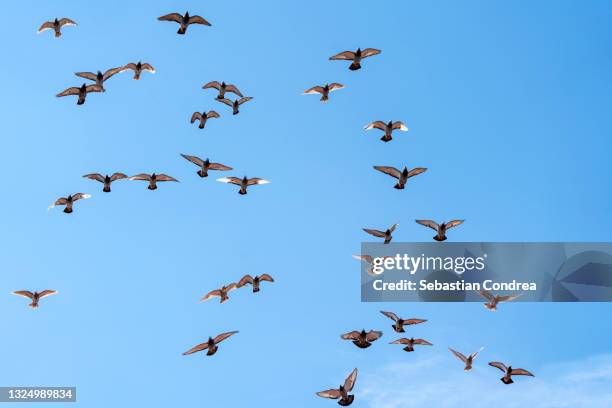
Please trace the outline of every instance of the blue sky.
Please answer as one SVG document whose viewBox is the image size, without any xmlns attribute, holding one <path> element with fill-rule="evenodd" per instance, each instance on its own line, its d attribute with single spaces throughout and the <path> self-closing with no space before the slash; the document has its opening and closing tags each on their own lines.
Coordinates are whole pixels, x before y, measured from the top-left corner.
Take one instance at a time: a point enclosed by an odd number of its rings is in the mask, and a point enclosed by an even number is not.
<svg viewBox="0 0 612 408">
<path fill-rule="evenodd" d="M 588 373 L 594 358 L 609 372 L 611 326 L 600 318 L 611 312 L 609 304 L 514 304 L 493 315 L 477 304 L 360 304 L 359 263 L 350 257 L 367 238 L 361 227 L 385 227 L 399 221 L 396 241 L 428 241 L 432 234 L 412 221 L 416 218 L 468 220 L 450 236 L 454 241 L 610 241 L 610 137 L 611 7 L 608 2 L 518 1 L 356 2 L 132 2 L 22 1 L 4 5 L 5 15 L 19 16 L 0 25 L 3 56 L 0 169 L 4 175 L 0 267 L 4 270 L 0 303 L 6 326 L 0 349 L 0 385 L 77 385 L 80 407 L 259 405 L 333 406 L 334 402 L 316 398 L 314 392 L 339 384 L 354 367 L 360 368 L 355 406 L 376 406 L 394 382 L 377 380 L 398 363 L 403 371 L 425 363 L 427 376 L 411 375 L 411 388 L 464 374 L 446 348 L 450 346 L 467 352 L 486 346 L 479 364 L 498 358 L 534 371 L 539 376 L 502 389 L 497 370 L 482 366 L 464 386 L 468 393 L 484 390 L 512 405 L 508 392 L 520 394 L 527 404 L 541 400 L 542 390 L 561 390 L 566 383 L 553 368 L 558 364 Z M 92 94 L 80 108 L 73 98 L 56 99 L 55 93 L 83 82 L 72 73 L 105 69 L 140 60 L 151 63 L 158 71 L 135 82 L 127 72 L 108 80 L 105 94 Z M 238 196 L 237 188 L 195 176 L 196 168 L 181 158 L 180 153 L 207 157 L 236 168 L 230 175 L 268 178 L 272 184 L 251 188 L 247 196 Z M 436 346 L 409 354 L 385 343 L 395 339 L 381 309 L 430 320 L 412 331 Z M 100 184 L 80 178 L 84 173 L 164 172 L 181 180 L 150 192 L 142 182 L 117 181 L 111 194 L 102 193 Z M 250 274 L 267 272 L 278 280 L 256 295 L 241 289 L 224 305 L 196 302 L 207 291 Z M 254 98 L 236 116 L 200 86 L 211 80 L 227 80 Z M 585 391 L 564 398 L 577 406 L 610 406 L 609 377 L 579 376 Z M 372 164 L 430 168 L 403 191 L 394 191 L 392 179 L 371 169 Z M 382 55 L 366 60 L 362 71 L 348 72 L 346 63 L 326 60 L 334 53 L 359 47 L 381 48 Z M 186 10 L 210 20 L 212 27 L 191 26 L 186 36 L 176 36 L 177 25 L 156 21 L 159 15 Z M 240 329 L 213 358 L 180 354 L 213 334 Z M 361 129 L 371 120 L 404 120 L 411 129 L 385 144 L 377 133 Z M 360 328 L 384 330 L 383 339 L 366 351 L 338 339 L 341 333 Z M 45 209 L 55 198 L 79 191 L 92 194 L 71 216 Z M 7 295 L 12 289 L 59 289 L 34 312 L 23 299 Z M 80 26 L 66 28 L 58 41 L 49 33 L 35 34 L 41 23 L 57 16 L 74 18 Z M 330 81 L 347 85 L 324 104 L 302 90 Z M 222 115 L 202 131 L 188 123 L 192 112 L 214 109 Z M 438 394 L 421 403 L 464 403 L 440 386 Z M 405 397 L 388 407 L 410 406 Z M 588 335 L 588 342 L 571 343 Z"/>
</svg>

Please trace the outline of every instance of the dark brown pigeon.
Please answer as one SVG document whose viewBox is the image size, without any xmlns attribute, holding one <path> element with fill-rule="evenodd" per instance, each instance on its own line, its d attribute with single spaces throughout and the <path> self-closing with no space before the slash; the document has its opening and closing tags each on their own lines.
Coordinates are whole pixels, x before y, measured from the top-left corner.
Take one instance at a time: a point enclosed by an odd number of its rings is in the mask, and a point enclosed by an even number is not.
<svg viewBox="0 0 612 408">
<path fill-rule="evenodd" d="M 396 333 L 405 333 L 404 325 L 411 325 L 420 324 L 428 321 L 425 319 L 419 319 L 415 318 L 407 319 L 402 319 L 398 317 L 395 313 L 386 311 L 381 311 L 382 314 L 391 319 L 396 323 L 392 325 L 392 327 Z"/>
<path fill-rule="evenodd" d="M 47 21 L 41 25 L 37 32 L 40 33 L 49 29 L 54 30 L 55 35 L 56 39 L 62 36 L 61 29 L 63 26 L 76 26 L 77 24 L 76 22 L 68 18 L 62 18 L 60 19 L 56 18 L 52 21 Z"/>
<path fill-rule="evenodd" d="M 166 21 L 175 22 L 180 25 L 179 29 L 176 33 L 182 35 L 186 33 L 188 26 L 192 24 L 199 24 L 208 26 L 212 26 L 209 22 L 202 17 L 197 15 L 192 16 L 191 17 L 187 11 L 184 15 L 177 13 L 172 13 L 162 16 L 157 19 L 160 21 Z"/>
<path fill-rule="evenodd" d="M 264 281 L 270 282 L 274 282 L 274 279 L 268 274 L 263 274 L 259 276 L 252 277 L 251 275 L 247 274 L 237 283 L 237 287 L 239 288 L 248 284 L 251 284 L 253 293 L 256 293 L 260 291 L 260 283 Z"/>
<path fill-rule="evenodd" d="M 225 93 L 230 92 L 240 97 L 243 97 L 243 95 L 236 86 L 231 84 L 227 84 L 224 82 L 219 83 L 218 81 L 211 81 L 201 87 L 205 89 L 213 88 L 218 90 L 218 94 L 216 98 L 220 100 L 225 98 Z"/>
<path fill-rule="evenodd" d="M 140 61 L 136 63 L 129 63 L 122 68 L 124 70 L 131 70 L 135 73 L 134 74 L 133 80 L 139 80 L 143 71 L 147 71 L 151 73 L 155 73 L 156 72 L 152 65 L 148 63 L 143 63 Z"/>
<path fill-rule="evenodd" d="M 246 176 L 241 179 L 237 177 L 224 177 L 216 180 L 220 182 L 234 184 L 240 186 L 239 194 L 243 195 L 247 195 L 247 187 L 254 185 L 267 184 L 271 182 L 265 179 L 257 178 L 247 178 Z"/>
<path fill-rule="evenodd" d="M 213 339 L 212 337 L 209 337 L 208 341 L 197 345 L 193 347 L 187 351 L 182 354 L 184 355 L 188 355 L 205 350 L 207 350 L 206 356 L 210 356 L 216 353 L 218 349 L 218 344 L 224 340 L 239 332 L 237 331 L 231 331 L 233 332 L 228 332 L 220 334 Z"/>
<path fill-rule="evenodd" d="M 355 52 L 349 51 L 345 51 L 335 55 L 329 58 L 331 60 L 347 60 L 352 61 L 351 66 L 350 64 L 349 69 L 353 71 L 361 69 L 361 61 L 365 58 L 375 55 L 380 54 L 381 50 L 371 48 L 367 48 L 362 51 L 359 47 Z"/>
<path fill-rule="evenodd" d="M 40 292 L 32 292 L 25 290 L 16 291 L 12 292 L 12 294 L 25 297 L 31 300 L 31 302 L 28 306 L 34 309 L 39 308 L 39 300 L 47 296 L 53 295 L 59 293 L 54 290 L 44 290 Z"/>
<path fill-rule="evenodd" d="M 436 231 L 437 234 L 433 237 L 434 240 L 439 241 L 444 241 L 447 239 L 446 235 L 446 231 L 451 228 L 455 227 L 462 224 L 465 220 L 453 220 L 447 223 L 443 222 L 439 224 L 431 220 L 414 220 L 419 224 L 430 228 Z"/>
<path fill-rule="evenodd" d="M 354 395 L 349 394 L 353 389 L 357 378 L 358 372 L 356 367 L 349 375 L 345 380 L 344 384 L 339 386 L 339 388 L 335 389 L 330 389 L 315 393 L 320 397 L 332 399 L 339 399 L 338 404 L 342 406 L 347 406 L 351 405 L 354 400 Z"/>
<path fill-rule="evenodd" d="M 321 94 L 320 102 L 327 102 L 329 99 L 329 93 L 336 90 L 342 89 L 346 86 L 338 83 L 330 83 L 332 84 L 327 84 L 323 86 L 315 86 L 306 90 L 303 94 Z"/>
<path fill-rule="evenodd" d="M 504 376 L 500 379 L 504 384 L 508 385 L 514 383 L 511 376 L 517 375 L 528 376 L 535 377 L 532 373 L 524 369 L 519 368 L 514 370 L 511 366 L 506 367 L 503 363 L 499 362 L 489 362 L 489 366 L 495 367 L 504 372 Z"/>
<path fill-rule="evenodd" d="M 103 192 L 111 192 L 111 183 L 115 181 L 128 178 L 128 176 L 122 173 L 114 173 L 110 176 L 108 175 L 104 175 L 97 173 L 88 174 L 83 176 L 83 177 L 103 183 Z"/>
<path fill-rule="evenodd" d="M 239 110 L 239 106 L 253 99 L 253 97 L 242 97 L 239 99 L 235 99 L 237 100 L 232 101 L 226 98 L 218 99 L 216 100 L 233 108 L 233 115 L 237 115 L 240 111 Z"/>
<path fill-rule="evenodd" d="M 200 122 L 198 128 L 200 129 L 204 129 L 208 119 L 213 118 L 218 118 L 221 116 L 215 111 L 210 110 L 212 111 L 205 112 L 199 113 L 201 112 L 194 112 L 191 117 L 190 123 L 194 124 L 193 123 L 197 120 L 201 121 Z"/>
<path fill-rule="evenodd" d="M 383 333 L 380 331 L 375 331 L 371 330 L 366 333 L 365 329 L 361 331 L 354 331 L 340 335 L 343 340 L 350 340 L 359 348 L 366 348 L 370 347 L 372 343 L 382 337 Z"/>
<path fill-rule="evenodd" d="M 148 190 L 157 190 L 157 182 L 168 182 L 166 181 L 178 182 L 178 180 L 172 177 L 165 174 L 159 174 L 154 173 L 150 174 L 139 174 L 131 177 L 128 179 L 132 180 L 149 181 Z"/>
<path fill-rule="evenodd" d="M 75 193 L 77 194 L 70 195 L 66 197 L 62 197 L 56 200 L 49 208 L 50 209 L 56 206 L 65 206 L 63 213 L 73 213 L 73 203 L 81 199 L 86 199 L 92 196 L 88 194 L 79 193 Z"/>
<path fill-rule="evenodd" d="M 199 157 L 181 154 L 182 157 L 201 168 L 196 172 L 201 178 L 208 177 L 208 170 L 222 171 L 226 171 L 234 169 L 219 163 L 211 163 L 208 158 L 205 160 L 200 159 Z"/>
<path fill-rule="evenodd" d="M 393 188 L 398 189 L 404 189 L 406 183 L 408 179 L 424 172 L 428 169 L 426 168 L 415 168 L 409 171 L 406 165 L 402 171 L 400 171 L 394 167 L 386 166 L 373 166 L 373 168 L 394 178 L 398 179 L 398 181 Z"/>
<path fill-rule="evenodd" d="M 126 67 L 117 67 L 109 69 L 103 73 L 101 71 L 97 71 L 97 73 L 87 72 L 79 72 L 75 73 L 76 76 L 90 80 L 95 82 L 95 84 L 101 87 L 103 92 L 105 92 L 104 86 L 104 82 L 113 76 L 117 74 L 126 70 Z"/>
<path fill-rule="evenodd" d="M 102 92 L 103 88 L 98 85 L 86 85 L 85 83 L 80 87 L 71 87 L 56 95 L 56 97 L 60 97 L 71 96 L 73 95 L 78 96 L 77 105 L 83 105 L 85 102 L 87 94 L 93 92 Z"/>
<path fill-rule="evenodd" d="M 431 343 L 427 341 L 422 339 L 408 338 L 401 338 L 389 343 L 392 344 L 401 344 L 407 346 L 402 349 L 407 352 L 413 352 L 414 350 L 414 346 L 417 345 L 425 345 L 432 346 L 432 344 Z"/>
<path fill-rule="evenodd" d="M 399 121 L 394 122 L 390 121 L 386 123 L 382 121 L 374 121 L 365 126 L 365 130 L 369 130 L 375 128 L 383 131 L 384 133 L 380 140 L 384 142 L 388 142 L 392 140 L 392 132 L 395 130 L 408 131 L 408 128 L 403 122 Z"/>
</svg>

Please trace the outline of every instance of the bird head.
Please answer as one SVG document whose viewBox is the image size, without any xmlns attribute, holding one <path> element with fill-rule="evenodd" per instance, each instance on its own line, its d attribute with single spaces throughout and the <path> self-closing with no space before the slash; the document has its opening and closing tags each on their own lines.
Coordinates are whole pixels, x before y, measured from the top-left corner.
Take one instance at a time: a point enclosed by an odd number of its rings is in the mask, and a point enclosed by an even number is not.
<svg viewBox="0 0 612 408">
<path fill-rule="evenodd" d="M 204 163 L 207 167 L 210 163 L 209 159 L 207 158 L 204 162 Z"/>
<path fill-rule="evenodd" d="M 244 176 L 242 181 L 245 183 L 249 182 L 248 181 L 248 177 L 246 176 Z"/>
</svg>

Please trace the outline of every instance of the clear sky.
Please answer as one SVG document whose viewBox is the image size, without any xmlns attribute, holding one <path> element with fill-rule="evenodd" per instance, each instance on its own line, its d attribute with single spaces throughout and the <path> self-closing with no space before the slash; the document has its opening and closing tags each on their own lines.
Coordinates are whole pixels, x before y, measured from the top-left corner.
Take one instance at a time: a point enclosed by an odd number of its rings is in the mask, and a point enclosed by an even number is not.
<svg viewBox="0 0 612 408">
<path fill-rule="evenodd" d="M 500 406 L 609 407 L 612 403 L 609 304 L 509 304 L 494 315 L 477 304 L 360 304 L 359 262 L 350 257 L 367 237 L 361 227 L 383 228 L 397 222 L 396 241 L 428 241 L 433 233 L 413 223 L 415 218 L 468 220 L 449 237 L 455 241 L 610 241 L 610 150 L 612 5 L 605 1 L 369 1 L 248 2 L 24 1 L 3 4 L 4 22 L 0 26 L 2 108 L 0 162 L 2 181 L 0 252 L 3 334 L 0 343 L 0 385 L 76 385 L 81 407 L 335 406 L 334 402 L 315 397 L 314 392 L 339 384 L 354 367 L 360 367 L 355 407 L 456 406 L 472 399 L 471 407 Z M 82 107 L 72 98 L 55 98 L 56 92 L 83 83 L 73 72 L 102 70 L 140 60 L 151 63 L 158 71 L 135 82 L 125 72 L 106 82 L 107 93 L 90 95 Z M 435 344 L 410 354 L 386 343 L 395 339 L 381 309 L 430 320 L 410 332 Z M 80 178 L 88 172 L 164 172 L 181 180 L 148 192 L 144 182 L 120 181 L 105 195 L 99 183 Z M 256 295 L 245 289 L 231 293 L 229 303 L 197 303 L 203 293 L 248 274 L 270 273 L 277 280 Z M 235 115 L 200 86 L 213 79 L 235 83 L 245 95 L 255 97 Z M 372 164 L 430 168 L 399 192 L 390 178 L 372 169 Z M 382 48 L 382 54 L 365 61 L 363 70 L 351 73 L 346 62 L 328 61 L 329 55 L 359 47 Z M 235 171 L 201 180 L 180 152 L 232 165 Z M 159 15 L 188 10 L 209 20 L 213 27 L 191 26 L 185 36 L 176 35 L 177 24 L 156 21 Z M 496 358 L 531 370 L 537 374 L 506 387 L 498 381 L 501 373 L 484 365 Z M 211 335 L 240 329 L 212 358 L 181 353 Z M 382 144 L 379 132 L 362 130 L 370 120 L 404 120 L 412 130 Z M 341 333 L 360 328 L 384 330 L 384 338 L 365 351 L 339 339 Z M 239 197 L 236 187 L 215 182 L 217 176 L 244 175 L 272 180 Z M 77 191 L 93 194 L 69 216 L 46 207 L 57 198 Z M 449 345 L 467 353 L 485 345 L 477 370 L 467 375 L 446 349 Z M 59 289 L 34 312 L 9 291 Z M 57 16 L 75 19 L 79 27 L 66 27 L 61 38 L 35 33 L 41 23 Z M 324 104 L 302 90 L 330 81 L 347 85 Z M 192 112 L 214 109 L 221 114 L 202 131 L 188 123 Z"/>
</svg>

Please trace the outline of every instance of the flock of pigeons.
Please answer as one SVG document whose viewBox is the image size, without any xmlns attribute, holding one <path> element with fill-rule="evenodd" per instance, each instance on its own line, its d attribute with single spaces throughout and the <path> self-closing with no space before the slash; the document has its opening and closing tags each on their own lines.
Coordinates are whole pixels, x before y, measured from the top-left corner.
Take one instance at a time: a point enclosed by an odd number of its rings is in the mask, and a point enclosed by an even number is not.
<svg viewBox="0 0 612 408">
<path fill-rule="evenodd" d="M 139 80 L 143 71 L 156 72 L 151 64 L 139 62 L 105 70 L 105 72 L 77 72 L 76 76 L 91 81 L 90 85 L 84 82 L 80 87 L 71 87 L 58 94 L 57 97 L 78 96 L 77 105 L 84 104 L 89 93 L 105 92 L 105 82 L 115 75 L 128 70 L 134 71 L 133 80 Z M 97 173 L 86 174 L 82 177 L 103 183 L 102 191 L 109 193 L 113 182 L 124 179 L 147 181 L 149 190 L 156 190 L 158 182 L 179 182 L 175 178 L 163 173 L 139 174 L 130 177 L 118 172 L 110 175 Z M 236 85 L 215 81 L 211 81 L 202 86 L 203 89 L 215 89 L 217 93 L 216 100 L 232 108 L 232 114 L 238 114 L 240 106 L 253 99 L 242 94 Z M 222 304 L 229 299 L 229 292 L 250 284 L 254 293 L 259 292 L 261 282 L 275 282 L 269 274 L 257 276 L 246 275 L 238 281 L 227 284 L 206 294 L 199 301 L 207 301 L 217 296 Z M 339 387 L 317 392 L 317 396 L 338 400 L 339 405 L 348 407 L 354 400 L 353 389 L 357 379 L 358 371 L 356 367 Z M 345 51 L 328 58 L 332 60 L 351 61 L 349 68 L 353 72 L 362 68 L 361 63 L 366 58 L 380 54 L 380 50 L 372 48 L 358 49 L 354 51 Z M 396 179 L 395 189 L 404 189 L 408 179 L 425 172 L 427 168 L 419 167 L 411 169 L 405 167 L 401 170 L 388 166 L 374 166 L 375 169 Z M 203 16 L 173 13 L 162 16 L 157 20 L 179 23 L 177 34 L 184 35 L 191 24 L 212 26 Z M 359 348 L 368 348 L 384 334 L 380 331 L 357 330 L 341 335 L 342 340 L 349 340 Z M 401 121 L 375 121 L 365 125 L 365 130 L 377 129 L 383 132 L 382 142 L 390 142 L 394 131 L 408 131 L 408 127 Z M 198 167 L 197 175 L 202 178 L 207 177 L 209 171 L 229 171 L 234 169 L 221 163 L 214 163 L 196 156 L 181 154 L 183 158 Z M 208 356 L 215 354 L 220 343 L 239 331 L 229 331 L 210 338 L 183 353 L 187 355 L 206 350 Z M 448 230 L 462 224 L 463 220 L 437 223 L 431 220 L 416 220 L 417 223 L 435 230 L 434 241 L 444 241 Z M 239 194 L 245 195 L 249 186 L 270 183 L 263 178 L 250 178 L 224 177 L 217 180 L 239 186 Z M 395 333 L 405 333 L 405 327 L 425 323 L 425 319 L 402 319 L 392 312 L 380 311 L 384 315 L 394 321 L 392 327 Z M 62 27 L 78 25 L 75 21 L 68 18 L 56 19 L 41 24 L 38 32 L 53 30 L 56 38 L 62 36 Z M 512 376 L 519 375 L 534 376 L 528 370 L 516 369 L 499 362 L 490 362 L 489 365 L 505 372 L 501 380 L 505 384 L 513 383 Z M 89 198 L 90 194 L 76 193 L 58 199 L 49 207 L 64 206 L 64 213 L 72 213 L 74 203 L 79 200 Z M 303 94 L 321 94 L 320 101 L 327 102 L 331 91 L 342 89 L 344 85 L 335 82 L 307 89 Z M 54 290 L 46 290 L 39 292 L 20 290 L 12 293 L 28 298 L 32 308 L 38 308 L 40 299 L 58 293 Z M 413 352 L 416 346 L 433 346 L 427 340 L 411 337 L 401 337 L 390 344 L 402 344 L 405 352 Z M 204 129 L 208 120 L 221 117 L 218 112 L 213 110 L 206 112 L 193 112 L 190 123 L 199 122 L 198 127 Z M 395 224 L 385 230 L 363 228 L 366 233 L 384 239 L 385 244 L 391 243 L 393 233 L 400 224 Z M 499 302 L 514 300 L 513 296 L 496 296 L 486 292 L 480 292 L 489 301 L 484 305 L 490 310 L 495 310 Z M 452 354 L 464 363 L 464 370 L 471 370 L 474 360 L 482 349 L 467 356 L 455 350 L 449 348 Z M 367 263 L 372 263 L 372 257 L 368 255 L 354 256 Z M 229 93 L 236 95 L 237 99 L 227 99 Z"/>
</svg>

